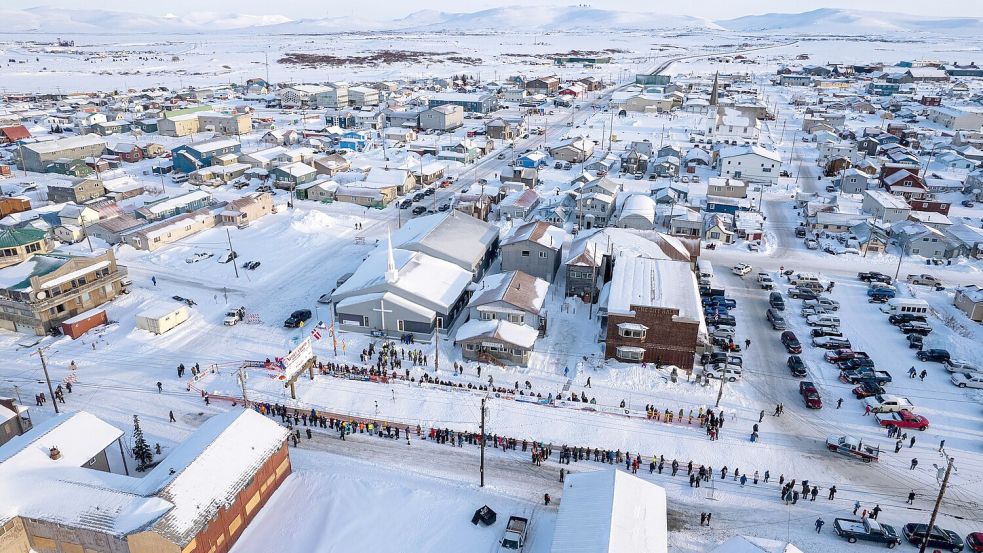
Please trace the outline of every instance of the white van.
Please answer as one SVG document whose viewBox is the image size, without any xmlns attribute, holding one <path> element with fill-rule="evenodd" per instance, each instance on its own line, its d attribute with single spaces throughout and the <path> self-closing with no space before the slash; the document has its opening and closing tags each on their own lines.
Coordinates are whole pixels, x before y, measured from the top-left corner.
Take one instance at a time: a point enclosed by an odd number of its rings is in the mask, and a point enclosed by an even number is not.
<svg viewBox="0 0 983 553">
<path fill-rule="evenodd" d="M 822 284 L 818 276 L 814 274 L 810 273 L 799 273 L 790 278 L 790 284 L 793 286 L 798 286 L 803 287 L 808 284 Z"/>
<path fill-rule="evenodd" d="M 708 280 L 713 278 L 713 268 L 711 262 L 707 260 L 701 259 L 697 263 L 698 274 L 700 279 L 704 279 Z"/>
<path fill-rule="evenodd" d="M 923 300 L 907 298 L 890 298 L 887 303 L 883 304 L 880 308 L 882 312 L 889 315 L 906 313 L 922 315 L 927 315 L 930 308 L 929 304 Z"/>
</svg>

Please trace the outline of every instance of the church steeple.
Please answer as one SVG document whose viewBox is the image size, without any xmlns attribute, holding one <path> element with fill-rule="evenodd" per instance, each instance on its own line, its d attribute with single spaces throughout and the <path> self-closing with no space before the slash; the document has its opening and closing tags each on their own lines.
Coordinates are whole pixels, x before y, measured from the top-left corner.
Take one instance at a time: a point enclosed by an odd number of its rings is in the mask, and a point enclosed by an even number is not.
<svg viewBox="0 0 983 553">
<path fill-rule="evenodd" d="M 719 71 L 715 73 L 710 94 L 709 105 L 714 106 L 718 105 L 719 85 Z"/>
<path fill-rule="evenodd" d="M 387 247 L 388 251 L 387 268 L 385 275 L 386 282 L 391 284 L 397 282 L 399 275 L 394 258 L 393 247 L 392 249 L 391 233 L 387 233 Z"/>
</svg>

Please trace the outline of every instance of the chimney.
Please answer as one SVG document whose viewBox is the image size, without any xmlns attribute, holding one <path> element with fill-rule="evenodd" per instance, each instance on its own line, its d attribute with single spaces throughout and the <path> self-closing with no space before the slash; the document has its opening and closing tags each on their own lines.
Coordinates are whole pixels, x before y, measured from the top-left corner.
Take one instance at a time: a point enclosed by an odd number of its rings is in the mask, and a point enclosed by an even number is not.
<svg viewBox="0 0 983 553">
<path fill-rule="evenodd" d="M 51 460 L 56 461 L 61 458 L 61 453 L 60 451 L 57 447 L 53 446 L 49 449 L 49 456 Z"/>
</svg>

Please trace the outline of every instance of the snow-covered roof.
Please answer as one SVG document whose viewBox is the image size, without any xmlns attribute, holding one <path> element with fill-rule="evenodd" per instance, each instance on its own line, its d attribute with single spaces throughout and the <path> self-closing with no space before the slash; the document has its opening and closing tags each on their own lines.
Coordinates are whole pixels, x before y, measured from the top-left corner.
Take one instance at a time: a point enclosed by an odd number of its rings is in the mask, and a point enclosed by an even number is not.
<svg viewBox="0 0 983 553">
<path fill-rule="evenodd" d="M 479 289 L 474 293 L 467 307 L 477 307 L 495 302 L 504 302 L 526 312 L 539 314 L 543 308 L 549 286 L 549 282 L 520 271 L 510 271 L 503 273 L 499 273 L 485 276 L 478 285 Z"/>
<path fill-rule="evenodd" d="M 455 341 L 459 342 L 477 338 L 494 339 L 527 349 L 531 349 L 538 338 L 538 330 L 522 325 L 499 319 L 485 321 L 472 319 L 462 325 L 457 331 Z"/>
<path fill-rule="evenodd" d="M 653 224 L 655 219 L 656 203 L 649 195 L 643 194 L 633 194 L 624 201 L 619 219 L 623 219 L 629 216 L 641 216 Z"/>
<path fill-rule="evenodd" d="M 779 163 L 781 162 L 780 153 L 755 145 L 749 145 L 747 146 L 734 146 L 723 148 L 719 151 L 719 157 L 724 158 L 733 157 L 742 155 L 755 154 Z"/>
<path fill-rule="evenodd" d="M 524 224 L 515 228 L 513 232 L 501 242 L 501 246 L 526 241 L 530 241 L 535 242 L 543 246 L 557 250 L 561 249 L 566 237 L 566 232 L 562 229 L 541 221 L 537 221 Z"/>
<path fill-rule="evenodd" d="M 47 154 L 69 149 L 81 148 L 96 145 L 105 145 L 105 141 L 97 135 L 90 134 L 69 137 L 60 139 L 27 144 L 22 147 L 40 154 Z"/>
<path fill-rule="evenodd" d="M 550 553 L 664 553 L 668 552 L 667 502 L 664 488 L 621 471 L 612 469 L 589 472 L 570 473 L 566 478 L 563 487 L 563 498 L 557 515 Z"/>
<path fill-rule="evenodd" d="M 469 270 L 477 266 L 493 242 L 497 239 L 499 231 L 495 226 L 465 214 L 454 212 L 448 214 L 440 213 L 413 219 L 392 235 L 393 247 L 423 252 L 456 264 Z"/>
<path fill-rule="evenodd" d="M 616 260 L 611 281 L 612 285 L 608 306 L 608 313 L 627 315 L 633 315 L 632 305 L 675 309 L 679 311 L 677 318 L 697 322 L 701 321 L 700 299 L 696 280 L 688 262 L 623 255 Z"/>
</svg>

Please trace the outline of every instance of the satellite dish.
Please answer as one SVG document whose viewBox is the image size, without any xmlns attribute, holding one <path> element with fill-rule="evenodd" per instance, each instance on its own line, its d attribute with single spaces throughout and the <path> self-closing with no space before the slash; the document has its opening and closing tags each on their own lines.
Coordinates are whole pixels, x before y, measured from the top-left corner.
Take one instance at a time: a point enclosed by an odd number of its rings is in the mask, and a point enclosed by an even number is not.
<svg viewBox="0 0 983 553">
<path fill-rule="evenodd" d="M 42 291 L 40 291 L 36 293 L 36 298 L 39 300 L 44 300 L 47 296 L 46 292 Z"/>
</svg>

